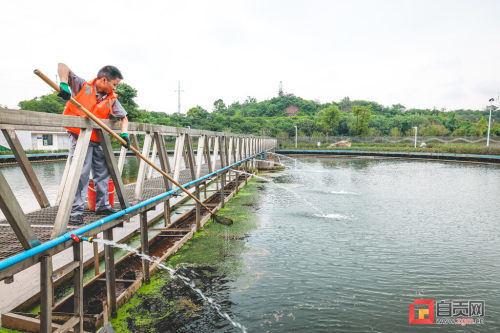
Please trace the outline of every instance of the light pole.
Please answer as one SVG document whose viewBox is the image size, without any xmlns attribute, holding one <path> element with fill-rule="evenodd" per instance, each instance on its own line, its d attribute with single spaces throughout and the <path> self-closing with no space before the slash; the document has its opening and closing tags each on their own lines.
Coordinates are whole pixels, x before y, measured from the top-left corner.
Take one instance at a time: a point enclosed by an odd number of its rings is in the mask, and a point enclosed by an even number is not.
<svg viewBox="0 0 500 333">
<path fill-rule="evenodd" d="M 417 135 L 418 127 L 413 127 L 415 130 L 415 135 L 414 146 L 416 149 L 417 141 Z"/>
<path fill-rule="evenodd" d="M 295 127 L 295 148 L 297 148 L 297 126 L 293 126 Z"/>
<path fill-rule="evenodd" d="M 491 117 L 493 106 L 494 97 L 489 99 L 490 105 L 489 110 L 490 108 L 489 117 L 488 125 L 487 140 L 487 145 L 485 146 L 489 147 L 490 132 L 491 122 Z"/>
</svg>

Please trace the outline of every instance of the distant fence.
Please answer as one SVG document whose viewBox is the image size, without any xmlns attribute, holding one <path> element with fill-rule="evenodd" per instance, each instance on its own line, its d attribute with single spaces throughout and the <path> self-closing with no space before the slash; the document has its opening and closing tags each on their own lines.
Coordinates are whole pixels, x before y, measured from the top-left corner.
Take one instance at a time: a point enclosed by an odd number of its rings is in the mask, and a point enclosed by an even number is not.
<svg viewBox="0 0 500 333">
<path fill-rule="evenodd" d="M 315 143 L 319 142 L 324 143 L 334 143 L 340 141 L 348 141 L 352 143 L 399 143 L 406 142 L 410 143 L 414 142 L 415 138 L 414 136 L 399 137 L 360 137 L 354 136 L 350 137 L 346 136 L 323 136 L 319 137 L 298 137 L 296 142 L 303 143 Z M 437 137 L 417 136 L 417 142 L 424 142 L 428 143 L 435 142 L 447 144 L 458 144 L 463 143 L 478 144 L 482 143 L 486 144 L 486 137 Z M 277 137 L 278 144 L 284 144 L 295 143 L 295 137 Z M 493 138 L 490 137 L 490 144 L 500 145 L 500 138 L 495 137 Z"/>
</svg>

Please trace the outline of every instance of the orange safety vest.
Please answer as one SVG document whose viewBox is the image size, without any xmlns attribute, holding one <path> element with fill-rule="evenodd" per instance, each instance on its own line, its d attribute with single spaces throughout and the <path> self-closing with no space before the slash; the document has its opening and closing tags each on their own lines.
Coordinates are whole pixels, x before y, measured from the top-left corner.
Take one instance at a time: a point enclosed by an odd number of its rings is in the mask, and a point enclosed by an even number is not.
<svg viewBox="0 0 500 333">
<path fill-rule="evenodd" d="M 112 108 L 118 97 L 118 95 L 113 92 L 108 95 L 105 99 L 98 103 L 97 102 L 95 87 L 95 81 L 98 79 L 96 78 L 90 82 L 85 82 L 79 93 L 73 98 L 77 101 L 84 107 L 98 118 L 101 119 L 109 119 Z M 63 115 L 70 115 L 82 117 L 88 117 L 85 113 L 76 107 L 75 105 L 68 101 L 63 112 Z M 97 142 L 101 142 L 95 130 L 93 130 L 91 136 L 91 140 Z M 70 128 L 66 127 L 67 130 L 76 134 L 78 136 L 80 132 L 80 128 Z"/>
</svg>

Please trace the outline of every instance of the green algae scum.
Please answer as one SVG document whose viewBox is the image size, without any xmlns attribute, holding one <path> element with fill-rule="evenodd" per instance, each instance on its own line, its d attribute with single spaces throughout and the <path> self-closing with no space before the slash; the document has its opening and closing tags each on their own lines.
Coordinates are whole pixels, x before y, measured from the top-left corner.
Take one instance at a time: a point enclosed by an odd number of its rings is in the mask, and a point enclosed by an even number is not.
<svg viewBox="0 0 500 333">
<path fill-rule="evenodd" d="M 166 262 L 166 265 L 178 269 L 178 272 L 187 277 L 206 295 L 213 298 L 216 303 L 220 305 L 225 312 L 231 313 L 231 302 L 228 297 L 228 289 L 230 283 L 246 273 L 247 268 L 240 256 L 248 250 L 245 240 L 247 233 L 258 228 L 257 218 L 254 213 L 258 205 L 258 193 L 260 185 L 255 181 L 251 181 L 218 213 L 234 220 L 233 225 L 227 226 L 211 221 Z M 172 279 L 166 271 L 160 271 L 151 278 L 150 283 L 142 286 L 134 296 L 119 309 L 117 318 L 110 320 L 116 332 L 166 332 L 213 331 L 224 327 L 229 328 L 227 321 L 222 318 L 187 286 L 178 279 Z"/>
</svg>

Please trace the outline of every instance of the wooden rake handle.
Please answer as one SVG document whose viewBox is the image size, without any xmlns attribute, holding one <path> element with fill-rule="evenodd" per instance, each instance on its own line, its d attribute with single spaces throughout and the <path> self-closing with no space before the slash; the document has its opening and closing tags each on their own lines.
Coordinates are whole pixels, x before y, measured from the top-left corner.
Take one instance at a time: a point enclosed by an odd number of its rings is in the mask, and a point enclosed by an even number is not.
<svg viewBox="0 0 500 333">
<path fill-rule="evenodd" d="M 157 166 L 134 147 L 130 145 L 130 149 L 143 160 L 174 184 L 187 194 L 198 203 L 206 209 L 213 215 L 216 215 L 212 210 L 189 191 L 176 181 L 160 168 Z M 93 114 L 90 112 L 77 101 L 71 97 L 69 101 L 73 104 L 95 122 L 104 130 L 114 137 L 116 139 L 123 144 L 127 142 L 123 139 Z M 37 69 L 33 72 L 38 76 L 55 90 L 59 92 L 61 88 L 54 82 L 39 70 Z"/>
</svg>

